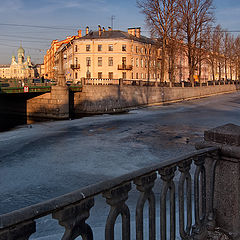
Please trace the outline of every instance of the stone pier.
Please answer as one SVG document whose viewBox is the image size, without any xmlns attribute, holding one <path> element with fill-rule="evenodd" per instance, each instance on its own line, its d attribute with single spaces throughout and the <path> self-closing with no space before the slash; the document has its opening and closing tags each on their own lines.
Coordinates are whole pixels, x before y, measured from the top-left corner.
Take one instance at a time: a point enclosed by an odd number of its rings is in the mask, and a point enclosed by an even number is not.
<svg viewBox="0 0 240 240">
<path fill-rule="evenodd" d="M 36 97 L 27 100 L 27 116 L 32 117 L 36 117 L 54 119 L 68 119 L 69 117 L 69 90 L 67 86 L 53 86 L 51 87 L 51 91 L 50 93 L 46 93 Z"/>
<path fill-rule="evenodd" d="M 218 227 L 228 233 L 234 239 L 240 239 L 240 126 L 232 124 L 227 124 L 204 132 L 204 141 L 196 145 L 197 150 L 211 146 L 217 146 L 219 149 L 219 156 L 215 158 L 209 158 L 206 164 L 206 168 L 207 176 L 210 176 L 213 168 L 214 161 L 216 161 L 216 166 L 214 190 L 213 213 L 211 213 L 210 220 L 214 226 L 211 227 Z M 212 190 L 208 189 L 208 198 L 210 198 L 209 194 Z M 211 185 L 209 179 L 207 186 Z M 211 209 L 209 209 L 210 213 Z"/>
</svg>

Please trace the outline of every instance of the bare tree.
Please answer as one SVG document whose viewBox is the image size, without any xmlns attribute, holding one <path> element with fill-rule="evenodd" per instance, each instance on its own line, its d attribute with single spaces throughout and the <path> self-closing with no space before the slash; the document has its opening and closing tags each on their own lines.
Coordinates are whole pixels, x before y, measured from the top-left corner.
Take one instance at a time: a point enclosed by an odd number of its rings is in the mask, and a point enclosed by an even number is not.
<svg viewBox="0 0 240 240">
<path fill-rule="evenodd" d="M 235 44 L 234 46 L 235 41 L 234 36 L 230 34 L 229 35 L 228 40 L 226 44 L 228 45 L 226 45 L 227 47 L 226 52 L 226 56 L 228 60 L 229 72 L 230 76 L 229 76 L 231 80 L 233 79 L 233 75 L 234 59 L 235 55 L 234 52 Z"/>
<path fill-rule="evenodd" d="M 178 0 L 137 0 L 138 7 L 140 8 L 142 13 L 146 16 L 146 22 L 150 28 L 152 36 L 159 38 L 159 44 L 161 48 L 161 81 L 165 81 L 165 73 L 167 68 L 166 63 L 167 65 L 167 51 L 170 58 L 169 70 L 170 74 L 170 80 L 172 80 L 174 75 L 173 73 L 174 69 L 174 53 L 175 45 L 176 41 L 173 41 L 177 38 L 179 22 L 178 19 L 179 15 L 178 6 Z"/>
<path fill-rule="evenodd" d="M 195 81 L 194 80 L 194 74 L 197 69 L 199 59 L 197 53 L 199 45 L 202 40 L 201 33 L 214 21 L 212 0 L 178 0 L 179 4 L 180 17 L 182 21 L 181 25 L 182 27 L 182 36 L 187 46 L 187 51 L 189 70 L 189 77 L 191 82 Z"/>
<path fill-rule="evenodd" d="M 224 37 L 223 30 L 220 25 L 218 25 L 214 28 L 213 41 L 214 43 L 215 41 L 214 47 L 215 48 L 213 48 L 215 52 L 216 60 L 218 71 L 218 80 L 222 80 L 222 72 L 224 63 L 223 50 Z"/>
<path fill-rule="evenodd" d="M 225 76 L 225 80 L 231 79 L 232 77 L 232 65 L 233 51 L 233 47 L 234 41 L 233 37 L 230 33 L 225 30 L 224 33 L 224 39 L 223 48 L 224 58 Z"/>
<path fill-rule="evenodd" d="M 207 35 L 207 37 L 205 47 L 207 51 L 208 55 L 208 61 L 211 67 L 213 81 L 218 80 L 221 80 L 223 63 L 223 31 L 220 25 L 218 25 L 214 28 L 208 28 Z M 218 79 L 216 76 L 218 72 Z"/>
<path fill-rule="evenodd" d="M 240 36 L 238 35 L 235 40 L 235 58 L 236 74 L 236 79 L 239 80 L 240 80 Z"/>
</svg>

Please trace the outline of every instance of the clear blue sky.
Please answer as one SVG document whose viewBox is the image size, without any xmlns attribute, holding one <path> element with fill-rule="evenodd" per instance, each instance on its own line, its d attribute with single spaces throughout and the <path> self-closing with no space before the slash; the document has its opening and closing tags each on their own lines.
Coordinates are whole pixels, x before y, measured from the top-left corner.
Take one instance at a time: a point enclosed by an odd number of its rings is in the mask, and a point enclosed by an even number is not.
<svg viewBox="0 0 240 240">
<path fill-rule="evenodd" d="M 148 35 L 144 20 L 144 16 L 140 13 L 135 0 L 37 0 L 0 0 L 0 64 L 10 64 L 12 54 L 16 54 L 18 46 L 22 43 L 23 48 L 26 50 L 26 54 L 31 56 L 34 63 L 42 63 L 44 54 L 50 45 L 52 39 L 63 39 L 69 35 L 76 35 L 78 28 L 84 31 L 87 24 L 93 30 L 97 29 L 98 24 L 107 27 L 111 25 L 111 16 L 115 15 L 114 25 L 114 29 L 127 30 L 128 27 L 136 27 L 141 26 L 143 31 L 142 35 Z M 229 30 L 240 30 L 240 0 L 215 0 L 214 4 L 216 8 L 216 24 L 220 24 Z M 17 26 L 12 26 L 17 24 L 22 25 L 47 26 L 52 27 L 60 27 L 64 29 Z M 3 24 L 14 24 L 12 25 L 5 25 Z"/>
</svg>

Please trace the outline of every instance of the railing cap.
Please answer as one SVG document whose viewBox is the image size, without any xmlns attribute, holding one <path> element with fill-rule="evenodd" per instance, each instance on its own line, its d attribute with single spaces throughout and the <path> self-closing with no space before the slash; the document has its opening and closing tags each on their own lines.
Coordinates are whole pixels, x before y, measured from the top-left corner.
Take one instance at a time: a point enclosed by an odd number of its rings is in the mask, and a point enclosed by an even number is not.
<svg viewBox="0 0 240 240">
<path fill-rule="evenodd" d="M 75 204 L 87 198 L 92 197 L 98 194 L 111 189 L 115 187 L 133 180 L 138 177 L 157 171 L 161 168 L 173 166 L 176 166 L 180 163 L 194 157 L 194 156 L 217 151 L 219 147 L 211 147 L 192 152 L 186 155 L 160 162 L 160 163 L 131 172 L 121 176 L 95 184 L 86 187 L 53 199 L 37 204 L 2 215 L 0 215 L 0 230 L 11 227 L 18 224 L 29 220 L 33 220 L 47 215 L 63 208 L 72 204 Z"/>
<path fill-rule="evenodd" d="M 221 126 L 204 132 L 204 140 L 206 141 L 210 141 L 223 144 L 231 145 L 240 146 L 240 126 L 233 124 L 227 124 L 222 126 Z"/>
</svg>

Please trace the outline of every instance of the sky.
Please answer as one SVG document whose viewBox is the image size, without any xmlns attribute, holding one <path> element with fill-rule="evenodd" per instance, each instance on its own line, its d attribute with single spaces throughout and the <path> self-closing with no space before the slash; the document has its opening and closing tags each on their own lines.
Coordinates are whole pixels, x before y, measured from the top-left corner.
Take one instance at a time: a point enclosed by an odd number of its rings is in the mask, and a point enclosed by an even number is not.
<svg viewBox="0 0 240 240">
<path fill-rule="evenodd" d="M 114 17 L 113 24 L 113 28 L 126 31 L 128 27 L 142 27 L 142 35 L 148 36 L 149 32 L 145 24 L 144 17 L 140 12 L 135 0 L 40 0 L 36 1 L 32 0 L 0 0 L 0 64 L 10 64 L 12 55 L 16 56 L 18 47 L 22 45 L 25 50 L 25 55 L 30 55 L 33 63 L 43 63 L 43 57 L 50 46 L 52 40 L 57 39 L 61 40 L 70 35 L 76 35 L 79 28 L 84 32 L 86 26 L 90 26 L 90 30 L 96 30 L 98 25 L 106 28 L 112 24 L 111 18 Z M 223 28 L 234 31 L 240 30 L 240 0 L 213 0 L 215 8 L 216 20 L 215 24 L 221 24 Z"/>
</svg>

